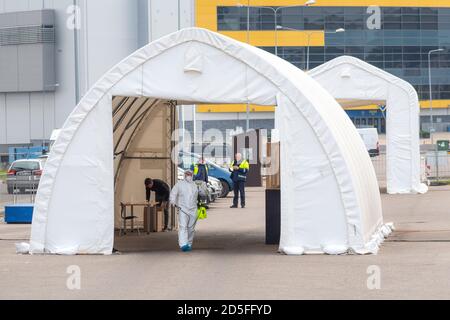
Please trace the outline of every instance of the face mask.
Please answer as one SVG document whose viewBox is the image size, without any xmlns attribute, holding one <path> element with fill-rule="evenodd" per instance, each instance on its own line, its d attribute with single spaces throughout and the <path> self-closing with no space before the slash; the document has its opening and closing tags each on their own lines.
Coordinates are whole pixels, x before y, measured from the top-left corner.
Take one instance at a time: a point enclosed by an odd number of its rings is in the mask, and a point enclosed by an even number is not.
<svg viewBox="0 0 450 320">
<path fill-rule="evenodd" d="M 193 177 L 191 176 L 186 176 L 186 178 L 185 178 L 187 182 L 193 182 Z"/>
</svg>

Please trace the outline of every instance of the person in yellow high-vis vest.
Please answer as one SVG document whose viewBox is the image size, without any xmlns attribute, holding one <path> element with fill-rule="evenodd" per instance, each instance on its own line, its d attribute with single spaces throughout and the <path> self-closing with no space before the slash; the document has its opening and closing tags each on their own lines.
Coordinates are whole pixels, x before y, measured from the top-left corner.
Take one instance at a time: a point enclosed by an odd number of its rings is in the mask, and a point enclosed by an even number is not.
<svg viewBox="0 0 450 320">
<path fill-rule="evenodd" d="M 193 166 L 194 181 L 203 181 L 206 183 L 210 182 L 209 181 L 209 175 L 208 177 L 209 172 L 208 167 L 204 158 L 201 158 L 197 164 Z"/>
<path fill-rule="evenodd" d="M 246 200 L 245 187 L 247 179 L 247 175 L 250 169 L 249 161 L 243 159 L 242 154 L 238 153 L 235 157 L 235 159 L 230 166 L 231 178 L 233 180 L 234 188 L 234 195 L 233 204 L 230 208 L 238 208 L 239 200 L 239 195 L 241 200 L 241 207 L 245 208 L 246 204 Z"/>
</svg>

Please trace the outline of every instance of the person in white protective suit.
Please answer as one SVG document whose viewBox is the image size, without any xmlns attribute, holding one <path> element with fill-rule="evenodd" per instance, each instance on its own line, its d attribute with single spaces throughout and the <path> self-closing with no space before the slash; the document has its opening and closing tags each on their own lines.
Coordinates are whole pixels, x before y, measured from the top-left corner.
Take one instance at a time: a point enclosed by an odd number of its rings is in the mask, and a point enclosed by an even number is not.
<svg viewBox="0 0 450 320">
<path fill-rule="evenodd" d="M 198 208 L 199 190 L 193 179 L 193 171 L 186 171 L 184 177 L 185 177 L 183 181 L 178 182 L 172 190 L 170 197 L 170 203 L 179 209 L 179 246 L 183 252 L 191 252 L 195 233 L 195 227 L 198 219 L 197 212 Z"/>
</svg>

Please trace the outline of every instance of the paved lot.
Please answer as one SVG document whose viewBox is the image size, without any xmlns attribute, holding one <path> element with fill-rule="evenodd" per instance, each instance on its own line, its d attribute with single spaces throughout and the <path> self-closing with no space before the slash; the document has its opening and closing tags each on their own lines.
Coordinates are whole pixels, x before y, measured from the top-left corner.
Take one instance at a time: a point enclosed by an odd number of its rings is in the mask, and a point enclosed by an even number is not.
<svg viewBox="0 0 450 320">
<path fill-rule="evenodd" d="M 29 237 L 30 227 L 0 225 L 0 298 L 91 299 L 266 299 L 339 299 L 343 298 L 356 299 L 371 298 L 375 299 L 420 298 L 429 299 L 450 298 L 450 188 L 434 188 L 429 194 L 421 196 L 382 196 L 386 221 L 394 221 L 398 229 L 377 256 L 312 256 L 290 257 L 277 254 L 277 246 L 264 246 L 264 203 L 262 190 L 251 190 L 248 209 L 232 211 L 228 210 L 229 201 L 222 200 L 210 214 L 210 218 L 199 225 L 195 252 L 181 255 L 176 249 L 176 234 L 159 234 L 148 237 L 130 237 L 117 239 L 116 245 L 123 254 L 108 257 L 98 256 L 63 257 L 59 256 L 19 256 L 15 254 L 14 243 Z M 67 268 L 74 264 L 81 268 L 81 291 L 71 291 L 66 288 Z M 367 290 L 367 268 L 372 265 L 380 266 L 381 274 L 381 290 Z"/>
</svg>

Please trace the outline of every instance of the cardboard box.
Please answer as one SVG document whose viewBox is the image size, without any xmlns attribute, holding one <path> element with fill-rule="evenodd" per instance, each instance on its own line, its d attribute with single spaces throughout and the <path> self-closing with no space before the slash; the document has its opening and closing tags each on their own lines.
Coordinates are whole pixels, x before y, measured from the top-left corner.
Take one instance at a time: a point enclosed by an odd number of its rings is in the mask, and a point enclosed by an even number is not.
<svg viewBox="0 0 450 320">
<path fill-rule="evenodd" d="M 154 227 L 154 232 L 162 232 L 164 229 L 164 209 L 162 208 L 157 208 L 157 212 L 155 216 L 154 214 L 153 220 L 155 228 Z"/>
<path fill-rule="evenodd" d="M 144 232 L 148 233 L 155 232 L 162 232 L 164 228 L 164 212 L 163 208 L 151 207 L 153 208 L 144 208 Z"/>
<path fill-rule="evenodd" d="M 267 169 L 267 174 L 268 174 L 266 182 L 266 188 L 271 190 L 275 190 L 280 189 L 281 185 L 280 164 L 280 143 L 269 143 L 267 146 L 267 156 L 270 157 L 271 161 L 270 165 Z"/>
</svg>

